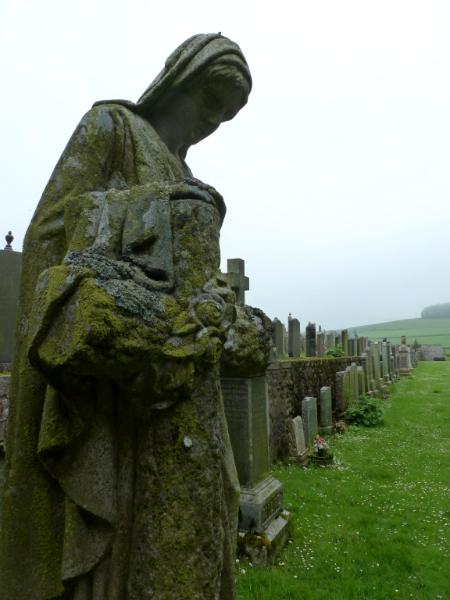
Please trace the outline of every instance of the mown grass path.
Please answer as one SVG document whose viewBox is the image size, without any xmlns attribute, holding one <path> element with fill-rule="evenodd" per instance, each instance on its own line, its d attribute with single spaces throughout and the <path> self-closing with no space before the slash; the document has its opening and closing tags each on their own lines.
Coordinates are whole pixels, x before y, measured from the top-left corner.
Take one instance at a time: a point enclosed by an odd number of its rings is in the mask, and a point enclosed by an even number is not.
<svg viewBox="0 0 450 600">
<path fill-rule="evenodd" d="M 334 467 L 302 470 L 292 466 L 274 468 L 274 474 L 285 484 L 285 505 L 295 516 L 293 539 L 275 565 L 269 568 L 254 568 L 245 561 L 239 563 L 238 600 L 331 600 L 450 599 L 450 361 L 443 363 L 420 363 L 412 376 L 392 386 L 390 399 L 383 402 L 385 411 L 385 426 L 373 429 L 353 427 L 344 435 L 331 437 L 330 442 L 337 461 Z"/>
</svg>

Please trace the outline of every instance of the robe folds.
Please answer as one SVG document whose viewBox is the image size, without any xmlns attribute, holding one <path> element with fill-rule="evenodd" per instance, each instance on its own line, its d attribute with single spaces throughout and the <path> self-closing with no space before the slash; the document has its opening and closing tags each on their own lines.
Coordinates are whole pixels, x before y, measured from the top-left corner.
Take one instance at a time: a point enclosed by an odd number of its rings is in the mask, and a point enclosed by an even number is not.
<svg viewBox="0 0 450 600">
<path fill-rule="evenodd" d="M 121 600 L 232 599 L 239 488 L 223 412 L 218 362 L 225 329 L 233 320 L 233 299 L 219 275 L 219 232 L 225 209 L 218 194 L 185 183 L 192 177 L 186 165 L 171 154 L 148 121 L 122 105 L 111 103 L 93 107 L 80 122 L 55 168 L 30 225 L 24 245 L 22 283 L 8 425 L 6 479 L 1 502 L 0 576 L 2 596 L 11 600 Z"/>
</svg>

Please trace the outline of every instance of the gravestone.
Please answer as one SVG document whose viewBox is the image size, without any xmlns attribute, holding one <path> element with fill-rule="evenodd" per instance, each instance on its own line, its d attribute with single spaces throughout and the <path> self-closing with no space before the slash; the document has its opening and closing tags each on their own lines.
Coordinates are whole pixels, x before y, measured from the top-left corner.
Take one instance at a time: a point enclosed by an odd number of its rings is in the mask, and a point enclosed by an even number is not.
<svg viewBox="0 0 450 600">
<path fill-rule="evenodd" d="M 289 419 L 287 425 L 289 449 L 289 461 L 300 464 L 304 466 L 309 462 L 309 457 L 308 450 L 305 443 L 304 431 L 302 419 L 299 415 L 294 418 Z"/>
<path fill-rule="evenodd" d="M 389 350 L 387 342 L 381 342 L 381 364 L 383 381 L 386 385 L 392 383 L 390 377 L 390 365 Z"/>
<path fill-rule="evenodd" d="M 360 356 L 365 352 L 367 346 L 366 342 L 366 338 L 362 337 L 358 337 L 357 340 L 357 355 Z"/>
<path fill-rule="evenodd" d="M 10 364 L 13 359 L 16 317 L 19 295 L 22 253 L 14 251 L 11 244 L 14 239 L 10 231 L 5 238 L 7 242 L 4 250 L 0 250 L 0 363 Z"/>
<path fill-rule="evenodd" d="M 313 397 L 305 397 L 302 403 L 301 410 L 302 408 L 302 417 L 305 439 L 307 446 L 312 446 L 314 437 L 318 432 L 317 400 Z"/>
<path fill-rule="evenodd" d="M 320 331 L 317 335 L 317 356 L 321 357 L 324 356 L 325 352 L 325 333 Z"/>
<path fill-rule="evenodd" d="M 277 357 L 280 358 L 285 355 L 284 350 L 284 325 L 279 319 L 275 317 L 273 321 L 273 341 L 276 349 Z"/>
<path fill-rule="evenodd" d="M 401 342 L 397 349 L 399 357 L 399 371 L 401 376 L 407 376 L 411 374 L 412 368 L 410 348 L 406 343 L 406 336 L 401 336 Z"/>
<path fill-rule="evenodd" d="M 245 262 L 242 258 L 227 259 L 227 278 L 230 286 L 236 295 L 236 303 L 241 306 L 245 305 L 245 291 L 249 291 L 249 278 L 245 274 Z"/>
<path fill-rule="evenodd" d="M 335 333 L 333 332 L 327 332 L 325 336 L 325 342 L 326 350 L 328 350 L 335 347 Z"/>
<path fill-rule="evenodd" d="M 296 357 L 300 356 L 300 324 L 299 320 L 289 315 L 288 322 L 288 355 L 291 357 Z"/>
<path fill-rule="evenodd" d="M 309 322 L 305 329 L 305 333 L 306 355 L 307 357 L 311 357 L 316 356 L 316 324 Z"/>
<path fill-rule="evenodd" d="M 283 485 L 270 474 L 269 427 L 267 388 L 264 376 L 248 378 L 222 378 L 221 383 L 225 411 L 230 439 L 241 488 L 239 518 L 239 529 L 243 541 L 247 532 L 265 536 L 276 551 L 278 548 L 280 538 L 284 541 L 288 533 L 288 514 L 283 509 Z"/>
<path fill-rule="evenodd" d="M 364 395 L 368 392 L 368 390 L 366 386 L 366 379 L 365 375 L 364 368 L 361 364 L 361 366 L 357 366 L 358 387 L 359 395 L 360 397 Z"/>
<path fill-rule="evenodd" d="M 340 343 L 345 356 L 349 356 L 348 339 L 348 331 L 349 330 L 345 329 L 341 331 L 340 338 Z"/>
<path fill-rule="evenodd" d="M 351 404 L 357 403 L 359 399 L 359 392 L 358 371 L 358 367 L 356 363 L 351 363 L 351 366 L 349 368 L 351 380 L 352 392 L 351 400 Z"/>
<path fill-rule="evenodd" d="M 372 361 L 375 385 L 377 389 L 381 389 L 382 380 L 381 376 L 380 353 L 380 348 L 379 343 L 375 343 L 371 345 Z"/>
<path fill-rule="evenodd" d="M 324 386 L 320 388 L 319 403 L 319 429 L 321 434 L 331 434 L 333 422 L 332 421 L 332 398 L 331 387 Z"/>
<path fill-rule="evenodd" d="M 356 354 L 356 341 L 354 338 L 350 338 L 347 340 L 348 354 L 350 356 L 355 356 Z"/>
<path fill-rule="evenodd" d="M 8 400 L 9 397 L 10 375 L 0 376 L 0 491 L 3 487 L 4 479 L 5 455 L 6 427 L 7 427 L 9 403 Z"/>
</svg>

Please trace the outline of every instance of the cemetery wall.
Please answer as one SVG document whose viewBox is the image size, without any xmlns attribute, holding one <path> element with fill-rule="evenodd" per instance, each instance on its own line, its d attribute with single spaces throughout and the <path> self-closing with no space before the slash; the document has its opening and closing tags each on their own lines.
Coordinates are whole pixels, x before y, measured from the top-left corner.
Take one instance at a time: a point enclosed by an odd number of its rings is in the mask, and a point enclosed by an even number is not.
<svg viewBox="0 0 450 600">
<path fill-rule="evenodd" d="M 292 361 L 281 361 L 272 363 L 266 373 L 268 392 L 270 423 L 270 450 L 272 462 L 285 458 L 289 454 L 287 424 L 289 419 L 301 414 L 301 402 L 307 396 L 319 397 L 320 388 L 324 386 L 331 386 L 333 409 L 335 408 L 336 396 L 336 372 L 342 371 L 352 363 L 361 364 L 363 360 L 359 357 L 325 358 L 314 357 Z"/>
</svg>

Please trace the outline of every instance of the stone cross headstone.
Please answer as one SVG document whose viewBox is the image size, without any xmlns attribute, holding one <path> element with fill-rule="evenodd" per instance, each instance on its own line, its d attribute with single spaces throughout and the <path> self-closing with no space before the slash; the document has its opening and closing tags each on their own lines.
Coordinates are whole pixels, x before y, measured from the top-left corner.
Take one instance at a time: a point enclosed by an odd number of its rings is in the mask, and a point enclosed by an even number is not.
<svg viewBox="0 0 450 600">
<path fill-rule="evenodd" d="M 305 397 L 302 403 L 301 410 L 302 408 L 302 418 L 305 437 L 306 444 L 309 446 L 312 446 L 314 437 L 318 432 L 317 400 L 313 397 Z"/>
<path fill-rule="evenodd" d="M 249 278 L 245 274 L 245 262 L 242 258 L 227 259 L 227 278 L 230 286 L 236 295 L 236 303 L 239 305 L 245 305 L 245 292 L 249 290 Z"/>
<path fill-rule="evenodd" d="M 294 419 L 289 419 L 287 424 L 289 448 L 289 461 L 305 465 L 308 461 L 308 449 L 306 448 L 302 418 L 297 415 Z"/>
<path fill-rule="evenodd" d="M 316 356 L 316 324 L 309 322 L 305 329 L 305 333 L 306 355 L 307 357 L 311 357 Z"/>
<path fill-rule="evenodd" d="M 300 356 L 300 350 L 301 352 L 300 343 L 300 324 L 299 320 L 289 315 L 288 322 L 288 355 L 291 357 L 296 357 Z"/>
<path fill-rule="evenodd" d="M 332 421 L 332 398 L 331 387 L 327 386 L 323 386 L 320 390 L 319 401 L 319 428 L 321 434 L 331 434 L 333 422 Z"/>
</svg>

